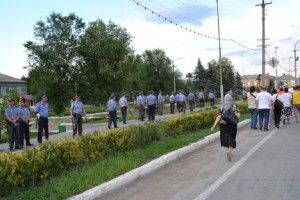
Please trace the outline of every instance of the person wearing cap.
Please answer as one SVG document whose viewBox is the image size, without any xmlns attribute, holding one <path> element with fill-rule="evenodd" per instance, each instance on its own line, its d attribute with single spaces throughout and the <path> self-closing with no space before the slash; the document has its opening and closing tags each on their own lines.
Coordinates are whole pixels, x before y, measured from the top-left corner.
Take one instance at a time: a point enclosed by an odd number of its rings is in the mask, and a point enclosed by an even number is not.
<svg viewBox="0 0 300 200">
<path fill-rule="evenodd" d="M 198 95 L 199 102 L 200 106 L 200 108 L 204 108 L 205 106 L 205 99 L 204 95 L 202 91 L 200 91 Z"/>
<path fill-rule="evenodd" d="M 37 113 L 37 117 L 39 118 L 38 123 L 38 143 L 41 144 L 42 142 L 43 130 L 45 130 L 45 137 L 47 141 L 49 138 L 48 121 L 48 108 L 47 97 L 46 95 L 42 95 L 41 100 L 39 103 L 38 102 L 35 109 L 35 113 Z"/>
<path fill-rule="evenodd" d="M 30 142 L 30 132 L 29 125 L 30 113 L 29 109 L 24 106 L 25 102 L 25 98 L 21 97 L 18 100 L 19 106 L 18 110 L 19 108 L 20 117 L 18 121 L 19 125 L 20 139 L 20 148 L 23 148 L 24 146 L 24 136 L 25 134 L 25 138 L 26 146 L 33 146 Z"/>
<path fill-rule="evenodd" d="M 114 127 L 114 128 L 118 128 L 116 121 L 117 116 L 116 112 L 117 106 L 115 100 L 115 96 L 113 93 L 110 97 L 109 101 L 107 102 L 108 114 L 109 118 L 108 129 L 111 129 L 111 125 L 113 121 Z"/>
<path fill-rule="evenodd" d="M 125 93 L 122 93 L 122 96 L 119 100 L 119 105 L 121 109 L 122 117 L 123 124 L 126 124 L 127 111 L 128 103 L 126 98 Z"/>
<path fill-rule="evenodd" d="M 139 119 L 140 121 L 144 121 L 145 109 L 145 104 L 143 92 L 141 91 L 139 94 L 138 98 L 137 99 L 137 106 L 139 110 Z"/>
<path fill-rule="evenodd" d="M 80 96 L 81 95 L 77 94 L 75 96 L 75 101 L 72 102 L 70 110 L 70 115 L 74 123 L 73 130 L 73 139 L 77 134 L 77 129 L 78 131 L 78 136 L 81 137 L 82 135 L 82 115 L 84 112 L 85 118 L 87 117 L 85 109 L 83 104 L 80 100 Z"/>
<path fill-rule="evenodd" d="M 15 144 L 15 149 L 21 149 L 19 145 L 20 144 L 19 131 L 18 122 L 20 115 L 18 108 L 14 105 L 15 101 L 13 98 L 9 98 L 8 101 L 9 106 L 5 108 L 5 116 L 8 123 L 8 128 L 9 146 L 9 150 L 12 151 Z"/>
<path fill-rule="evenodd" d="M 155 96 L 152 94 L 155 92 L 151 91 L 150 90 L 150 95 L 148 96 L 146 100 L 148 109 L 148 121 L 154 121 L 155 119 L 155 109 L 157 100 Z"/>
<path fill-rule="evenodd" d="M 186 111 L 186 101 L 185 103 L 186 99 L 186 98 L 184 94 L 183 93 L 185 92 L 181 91 L 179 93 L 179 103 L 180 107 L 179 112 L 183 112 L 185 115 Z"/>
<path fill-rule="evenodd" d="M 159 111 L 159 115 L 163 115 L 163 101 L 164 101 L 161 89 L 158 96 L 158 101 Z"/>
<path fill-rule="evenodd" d="M 175 114 L 174 110 L 175 106 L 175 101 L 176 103 L 174 93 L 176 92 L 173 91 L 170 96 L 169 98 L 170 104 L 170 112 L 171 114 Z"/>
<path fill-rule="evenodd" d="M 191 90 L 188 96 L 189 106 L 190 108 L 190 112 L 193 112 L 195 104 L 195 96 L 192 92 Z"/>
</svg>

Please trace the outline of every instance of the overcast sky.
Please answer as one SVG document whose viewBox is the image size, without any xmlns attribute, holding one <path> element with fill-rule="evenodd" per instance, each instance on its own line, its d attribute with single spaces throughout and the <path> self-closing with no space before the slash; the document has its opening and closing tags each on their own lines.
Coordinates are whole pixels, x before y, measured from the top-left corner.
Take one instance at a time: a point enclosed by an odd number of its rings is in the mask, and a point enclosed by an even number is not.
<svg viewBox="0 0 300 200">
<path fill-rule="evenodd" d="M 1 33 L 0 42 L 0 72 L 18 78 L 28 73 L 23 67 L 27 65 L 27 54 L 23 45 L 27 40 L 33 40 L 33 28 L 37 21 L 41 20 L 45 21 L 46 17 L 52 12 L 65 14 L 74 13 L 86 22 L 90 22 L 100 18 L 106 22 L 110 20 L 126 29 L 134 37 L 132 45 L 137 53 L 141 53 L 146 49 L 162 48 L 171 59 L 183 58 L 174 62 L 178 69 L 184 74 L 193 71 L 199 57 L 206 68 L 207 63 L 213 59 L 218 59 L 218 41 L 191 32 L 179 27 L 182 26 L 204 35 L 214 38 L 218 37 L 216 6 L 216 1 L 212 0 L 136 0 L 141 4 L 180 25 L 178 26 L 157 16 L 131 0 L 31 0 L 0 0 L 1 9 L 0 16 Z M 271 39 L 265 42 L 271 46 L 266 47 L 269 57 L 275 57 L 275 46 L 279 47 L 277 52 L 280 65 L 278 69 L 278 76 L 289 73 L 289 59 L 293 54 L 292 50 L 300 36 L 300 5 L 299 0 L 273 0 L 271 4 L 266 6 L 266 37 Z M 221 38 L 233 39 L 239 43 L 251 49 L 257 49 L 261 42 L 257 40 L 262 37 L 262 9 L 255 4 L 260 4 L 262 0 L 219 0 Z M 261 73 L 261 50 L 250 50 L 242 47 L 231 41 L 221 41 L 222 55 L 230 59 L 237 70 L 242 75 Z M 275 69 L 267 65 L 266 72 L 275 75 Z M 294 76 L 294 58 L 291 58 L 291 72 Z M 300 41 L 296 48 L 300 48 Z M 267 62 L 270 58 L 266 56 Z"/>
</svg>

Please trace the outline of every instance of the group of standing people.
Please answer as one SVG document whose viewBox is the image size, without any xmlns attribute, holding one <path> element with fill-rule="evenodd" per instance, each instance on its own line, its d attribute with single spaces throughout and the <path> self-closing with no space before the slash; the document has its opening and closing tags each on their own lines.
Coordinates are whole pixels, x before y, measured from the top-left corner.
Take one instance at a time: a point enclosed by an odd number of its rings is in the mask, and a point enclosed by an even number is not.
<svg viewBox="0 0 300 200">
<path fill-rule="evenodd" d="M 300 102 L 300 87 L 296 86 L 291 94 L 287 88 L 282 88 L 279 92 L 274 88 L 271 93 L 267 92 L 267 87 L 261 87 L 261 91 L 257 94 L 255 87 L 251 85 L 247 100 L 248 102 L 248 107 L 250 111 L 251 115 L 251 128 L 255 129 L 259 128 L 260 130 L 269 131 L 269 122 L 274 119 L 274 123 L 277 128 L 280 128 L 280 122 L 283 121 L 283 124 L 290 124 L 290 121 L 293 111 L 295 116 L 296 122 L 297 123 L 299 122 Z M 259 127 L 257 127 L 257 122 L 258 124 Z M 256 119 L 259 118 L 259 121 Z"/>
<path fill-rule="evenodd" d="M 25 106 L 25 100 L 22 96 L 18 99 L 18 103 L 19 107 L 15 106 L 15 99 L 11 98 L 8 99 L 8 107 L 5 108 L 5 117 L 7 122 L 8 128 L 8 132 L 9 150 L 12 151 L 15 149 L 23 149 L 24 145 L 24 135 L 25 137 L 26 146 L 33 146 L 30 142 L 29 127 L 30 111 Z"/>
</svg>

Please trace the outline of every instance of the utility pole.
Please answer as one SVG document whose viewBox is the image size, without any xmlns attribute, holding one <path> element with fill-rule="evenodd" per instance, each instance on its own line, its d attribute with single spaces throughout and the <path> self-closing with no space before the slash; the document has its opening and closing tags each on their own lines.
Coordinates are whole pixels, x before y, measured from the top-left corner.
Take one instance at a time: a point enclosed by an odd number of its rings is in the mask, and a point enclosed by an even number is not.
<svg viewBox="0 0 300 200">
<path fill-rule="evenodd" d="M 278 63 L 277 58 L 277 49 L 280 47 L 276 46 L 275 47 L 275 59 L 274 63 L 275 61 L 276 73 L 276 77 L 275 88 L 278 89 L 278 76 L 277 63 Z"/>
<path fill-rule="evenodd" d="M 292 57 L 291 55 L 289 58 L 289 82 L 288 86 L 290 89 L 291 83 L 290 85 L 291 79 L 291 74 L 290 71 L 291 73 L 290 69 L 290 65 L 291 65 L 290 61 Z"/>
<path fill-rule="evenodd" d="M 257 6 L 261 6 L 262 8 L 262 40 L 261 38 L 262 42 L 262 85 L 263 87 L 267 86 L 265 84 L 265 47 L 266 49 L 265 43 L 265 39 L 266 41 L 265 36 L 265 6 L 269 4 L 273 4 L 271 3 L 273 2 L 267 3 L 266 4 L 264 0 L 262 0 L 262 4 L 255 5 Z"/>
<path fill-rule="evenodd" d="M 222 73 L 223 73 L 221 61 L 221 43 L 220 39 L 221 41 L 220 34 L 220 28 L 219 15 L 218 0 L 216 0 L 217 8 L 217 13 L 218 29 L 218 35 L 219 51 L 219 59 L 220 75 L 220 90 L 221 106 L 224 102 L 224 98 L 223 85 L 223 80 Z"/>
<path fill-rule="evenodd" d="M 297 62 L 299 58 L 298 56 L 297 58 L 296 51 L 299 51 L 297 50 L 296 49 L 297 43 L 298 43 L 300 39 L 299 38 L 295 44 L 293 52 L 294 50 L 294 57 L 295 67 L 294 65 L 295 69 L 295 87 L 297 84 Z"/>
</svg>

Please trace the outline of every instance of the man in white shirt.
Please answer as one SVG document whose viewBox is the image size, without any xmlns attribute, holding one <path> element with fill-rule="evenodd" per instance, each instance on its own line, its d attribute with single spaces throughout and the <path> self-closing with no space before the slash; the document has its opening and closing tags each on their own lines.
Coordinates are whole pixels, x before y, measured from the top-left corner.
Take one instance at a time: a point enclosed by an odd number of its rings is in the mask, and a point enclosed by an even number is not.
<svg viewBox="0 0 300 200">
<path fill-rule="evenodd" d="M 268 127 L 269 123 L 269 120 L 270 110 L 273 106 L 272 98 L 271 94 L 266 91 L 267 88 L 265 87 L 261 87 L 261 91 L 258 95 L 257 93 L 255 104 L 256 102 L 256 109 L 258 110 L 259 120 L 259 126 L 261 131 L 264 127 L 264 131 L 269 131 Z M 263 122 L 264 120 L 264 124 Z"/>
<path fill-rule="evenodd" d="M 287 123 L 290 124 L 290 117 L 292 114 L 291 104 L 292 102 L 292 95 L 288 92 L 288 88 L 284 88 L 284 92 L 286 92 L 281 95 L 281 101 L 282 99 L 283 103 L 284 106 L 282 110 L 283 124 L 285 124 L 285 120 L 287 120 Z"/>
</svg>

